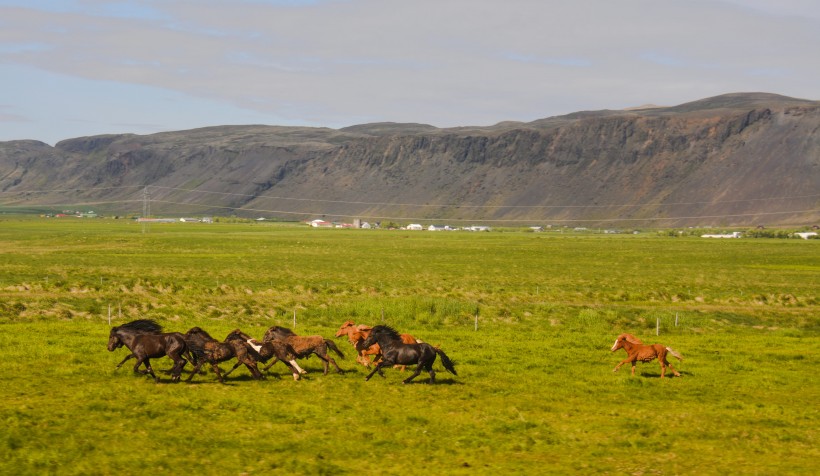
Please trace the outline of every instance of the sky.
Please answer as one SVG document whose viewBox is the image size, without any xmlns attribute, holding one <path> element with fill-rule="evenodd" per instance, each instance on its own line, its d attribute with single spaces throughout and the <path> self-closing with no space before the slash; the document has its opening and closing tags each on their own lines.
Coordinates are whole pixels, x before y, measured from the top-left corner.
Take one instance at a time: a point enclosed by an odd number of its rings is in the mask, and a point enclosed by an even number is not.
<svg viewBox="0 0 820 476">
<path fill-rule="evenodd" d="M 730 92 L 767 92 L 820 101 L 820 0 L 345 0 L 0 0 L 0 141 L 32 139 L 52 144 L 64 139 L 110 133 L 146 134 L 226 124 L 260 124 L 338 128 L 372 122 L 419 122 L 441 127 L 490 125 L 504 121 L 528 121 L 584 110 L 619 109 L 649 104 L 674 105 Z"/>
</svg>

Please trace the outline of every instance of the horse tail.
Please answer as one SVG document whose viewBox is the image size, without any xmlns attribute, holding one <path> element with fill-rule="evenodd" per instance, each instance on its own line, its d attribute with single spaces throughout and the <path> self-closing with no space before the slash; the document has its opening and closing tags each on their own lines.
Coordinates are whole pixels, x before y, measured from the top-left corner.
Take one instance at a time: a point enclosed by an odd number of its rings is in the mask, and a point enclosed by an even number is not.
<svg viewBox="0 0 820 476">
<path fill-rule="evenodd" d="M 442 363 L 447 371 L 448 371 L 454 375 L 457 375 L 454 364 L 444 352 L 440 348 L 433 347 L 436 353 L 441 357 Z"/>
<path fill-rule="evenodd" d="M 683 360 L 683 356 L 679 353 L 670 347 L 666 347 L 666 350 L 676 358 L 681 361 Z"/>
<path fill-rule="evenodd" d="M 332 340 L 326 339 L 324 341 L 328 348 L 334 351 L 340 358 L 344 359 L 345 357 L 343 353 L 341 351 Z"/>
</svg>

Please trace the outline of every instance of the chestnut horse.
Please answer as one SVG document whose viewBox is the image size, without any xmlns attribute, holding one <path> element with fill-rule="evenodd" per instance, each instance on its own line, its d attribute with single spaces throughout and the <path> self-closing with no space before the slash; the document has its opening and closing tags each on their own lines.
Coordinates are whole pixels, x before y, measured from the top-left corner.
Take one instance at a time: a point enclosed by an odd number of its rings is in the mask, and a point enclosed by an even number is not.
<svg viewBox="0 0 820 476">
<path fill-rule="evenodd" d="M 179 381 L 183 367 L 187 364 L 187 360 L 182 355 L 189 352 L 183 334 L 177 332 L 171 333 L 143 333 L 142 329 L 150 324 L 157 326 L 156 322 L 145 320 L 136 320 L 111 329 L 107 348 L 110 352 L 120 347 L 125 346 L 132 352 L 131 356 L 127 356 L 120 365 L 133 356 L 137 361 L 134 367 L 134 373 L 146 373 L 152 376 L 157 383 L 159 379 L 155 374 L 150 364 L 150 359 L 162 357 L 166 355 L 174 361 L 174 365 L 171 371 L 172 375 L 172 381 Z M 147 370 L 140 372 L 139 367 L 144 364 Z"/>
<path fill-rule="evenodd" d="M 333 350 L 340 358 L 344 358 L 344 354 L 340 351 L 334 342 L 319 335 L 305 336 L 298 336 L 290 329 L 278 326 L 273 326 L 268 329 L 263 338 L 263 342 L 280 341 L 291 346 L 294 351 L 297 358 L 305 358 L 313 354 L 319 357 L 323 363 L 323 374 L 327 375 L 329 362 L 335 367 L 338 373 L 342 374 L 343 370 L 339 367 L 333 358 L 328 355 L 328 349 Z M 275 364 L 278 360 L 276 359 L 263 369 L 266 370 Z"/>
<path fill-rule="evenodd" d="M 628 334 L 619 335 L 611 349 L 613 352 L 623 347 L 629 356 L 617 364 L 612 372 L 617 372 L 622 365 L 628 362 L 631 363 L 631 376 L 635 374 L 636 361 L 649 362 L 657 358 L 661 367 L 661 378 L 664 378 L 667 366 L 671 369 L 675 376 L 681 376 L 667 360 L 667 353 L 672 355 L 682 362 L 683 356 L 671 348 L 660 344 L 654 344 L 648 345 L 633 343 L 628 337 L 635 337 Z"/>
<path fill-rule="evenodd" d="M 373 354 L 374 358 L 373 363 L 377 363 L 380 359 L 382 355 L 381 350 L 378 343 L 368 346 L 363 345 L 365 340 L 369 337 L 372 327 L 363 324 L 357 325 L 352 321 L 348 320 L 341 326 L 335 335 L 336 337 L 347 336 L 349 341 L 357 351 L 357 361 L 366 367 L 370 369 L 371 362 L 369 356 Z M 409 344 L 422 343 L 410 334 L 399 334 L 403 343 Z M 405 368 L 403 364 L 401 368 L 403 372 Z"/>
<path fill-rule="evenodd" d="M 237 361 L 229 373 L 244 363 L 255 379 L 260 379 L 264 377 L 258 368 L 256 361 L 250 357 L 246 346 L 242 343 L 235 340 L 220 342 L 212 337 L 205 331 L 198 327 L 193 327 L 185 335 L 185 339 L 189 348 L 197 358 L 194 369 L 186 381 L 190 382 L 204 364 L 209 362 L 220 383 L 224 383 L 218 364 L 236 357 Z"/>
<path fill-rule="evenodd" d="M 406 384 L 410 383 L 423 370 L 427 370 L 430 376 L 430 383 L 435 383 L 435 372 L 432 367 L 436 357 L 440 356 L 445 369 L 454 375 L 457 375 L 454 364 L 442 350 L 427 343 L 416 343 L 408 344 L 403 342 L 398 332 L 388 326 L 378 325 L 371 330 L 369 337 L 365 340 L 364 345 L 368 346 L 378 342 L 382 351 L 382 359 L 376 364 L 375 369 L 368 374 L 365 379 L 367 381 L 377 372 L 383 377 L 382 367 L 388 365 L 417 365 L 413 374 L 402 381 Z"/>
</svg>

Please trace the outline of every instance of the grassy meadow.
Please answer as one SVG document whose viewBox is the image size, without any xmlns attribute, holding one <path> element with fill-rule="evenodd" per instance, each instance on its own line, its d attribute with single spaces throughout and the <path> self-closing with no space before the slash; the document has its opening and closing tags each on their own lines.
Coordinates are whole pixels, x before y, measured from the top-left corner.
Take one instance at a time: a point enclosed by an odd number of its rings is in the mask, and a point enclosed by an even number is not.
<svg viewBox="0 0 820 476">
<path fill-rule="evenodd" d="M 212 474 L 506 474 L 815 474 L 817 470 L 820 386 L 813 367 L 820 351 L 820 240 L 755 239 L 711 240 L 658 234 L 616 235 L 510 231 L 485 233 L 310 229 L 297 225 L 256 223 L 154 224 L 147 227 L 128 220 L 41 219 L 0 216 L 0 350 L 3 381 L 0 390 L 0 474 L 159 474 L 177 472 Z M 210 371 L 188 383 L 154 382 L 126 367 L 114 369 L 127 350 L 106 351 L 109 327 L 139 318 L 154 318 L 172 332 L 200 326 L 219 339 L 237 327 L 258 338 L 272 325 L 292 327 L 298 334 L 320 334 L 333 339 L 348 357 L 338 362 L 347 372 L 323 376 L 318 358 L 301 361 L 310 375 L 295 383 L 280 363 L 260 382 L 240 368 L 222 385 Z M 332 335 L 345 320 L 373 325 L 385 323 L 440 347 L 455 361 L 459 376 L 448 375 L 437 360 L 437 385 L 427 385 L 424 373 L 411 385 L 401 385 L 405 374 L 391 368 L 367 382 L 347 340 Z M 608 350 L 621 331 L 670 346 L 684 355 L 685 361 L 670 360 L 684 377 L 661 379 L 657 361 L 611 372 L 625 352 Z M 159 359 L 153 368 L 170 368 L 169 359 Z"/>
</svg>

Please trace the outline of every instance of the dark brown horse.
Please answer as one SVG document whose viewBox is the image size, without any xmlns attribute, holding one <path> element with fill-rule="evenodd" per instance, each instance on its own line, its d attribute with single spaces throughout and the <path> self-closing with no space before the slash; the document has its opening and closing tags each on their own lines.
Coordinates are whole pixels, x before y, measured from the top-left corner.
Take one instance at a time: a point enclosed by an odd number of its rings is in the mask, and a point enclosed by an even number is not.
<svg viewBox="0 0 820 476">
<path fill-rule="evenodd" d="M 621 366 L 628 362 L 631 363 L 631 376 L 635 374 L 636 361 L 649 362 L 657 358 L 661 367 L 661 378 L 664 378 L 667 366 L 671 369 L 675 376 L 681 376 L 667 360 L 667 352 L 682 361 L 684 357 L 671 348 L 660 344 L 656 344 L 646 345 L 633 343 L 629 337 L 635 337 L 628 334 L 619 335 L 611 349 L 612 352 L 622 348 L 628 353 L 627 358 L 618 363 L 612 372 L 617 372 Z"/>
<path fill-rule="evenodd" d="M 156 321 L 149 319 L 139 319 L 130 322 L 119 327 L 127 329 L 130 332 L 134 334 L 161 334 L 163 329 Z M 115 367 L 118 369 L 128 360 L 136 357 L 134 353 L 130 353 Z"/>
<path fill-rule="evenodd" d="M 313 354 L 319 357 L 323 363 L 323 374 L 327 375 L 329 363 L 335 367 L 338 373 L 343 373 L 343 371 L 337 364 L 333 358 L 328 355 L 328 349 L 333 350 L 340 358 L 344 358 L 344 354 L 340 351 L 334 342 L 319 335 L 305 336 L 298 336 L 290 329 L 278 326 L 273 326 L 268 329 L 263 338 L 263 342 L 279 341 L 289 345 L 294 351 L 297 358 L 306 358 Z M 263 369 L 265 370 L 269 368 L 278 360 L 274 359 L 274 361 Z"/>
<path fill-rule="evenodd" d="M 383 358 L 376 365 L 374 370 L 366 376 L 366 382 L 377 372 L 384 377 L 382 367 L 389 365 L 417 365 L 415 372 L 402 382 L 407 384 L 420 374 L 421 370 L 427 370 L 430 376 L 430 383 L 435 382 L 435 372 L 432 367 L 436 357 L 440 356 L 445 369 L 454 375 L 457 375 L 453 362 L 448 357 L 442 350 L 427 343 L 417 343 L 407 344 L 403 342 L 398 332 L 388 326 L 382 325 L 376 325 L 363 345 L 369 346 L 377 342 L 381 348 Z"/>
<path fill-rule="evenodd" d="M 239 342 L 247 348 L 249 356 L 258 362 L 266 362 L 273 358 L 277 361 L 281 361 L 291 370 L 294 380 L 299 380 L 301 374 L 307 373 L 296 363 L 295 356 L 295 351 L 288 345 L 280 341 L 260 342 L 239 330 L 235 329 L 225 339 L 226 342 L 233 341 Z M 224 375 L 228 375 L 234 370 L 232 369 Z"/>
<path fill-rule="evenodd" d="M 237 361 L 229 373 L 241 365 L 245 365 L 256 380 L 264 377 L 257 367 L 257 362 L 249 354 L 245 344 L 234 339 L 224 342 L 220 342 L 212 337 L 205 331 L 197 326 L 189 330 L 185 335 L 186 342 L 193 355 L 197 357 L 195 367 L 186 381 L 190 381 L 197 374 L 204 363 L 210 363 L 220 383 L 224 383 L 218 364 L 236 357 Z"/>
<path fill-rule="evenodd" d="M 166 355 L 174 361 L 174 365 L 171 371 L 173 381 L 179 381 L 182 370 L 187 363 L 183 355 L 188 352 L 187 346 L 182 333 L 142 333 L 140 329 L 146 327 L 146 320 L 137 320 L 111 329 L 107 349 L 112 351 L 124 345 L 131 351 L 133 356 L 137 361 L 134 367 L 134 372 L 150 374 L 159 383 L 159 379 L 155 374 L 150 364 L 150 359 L 162 357 Z M 146 372 L 140 372 L 139 366 L 145 364 Z M 131 358 L 129 355 L 120 364 Z"/>
</svg>

